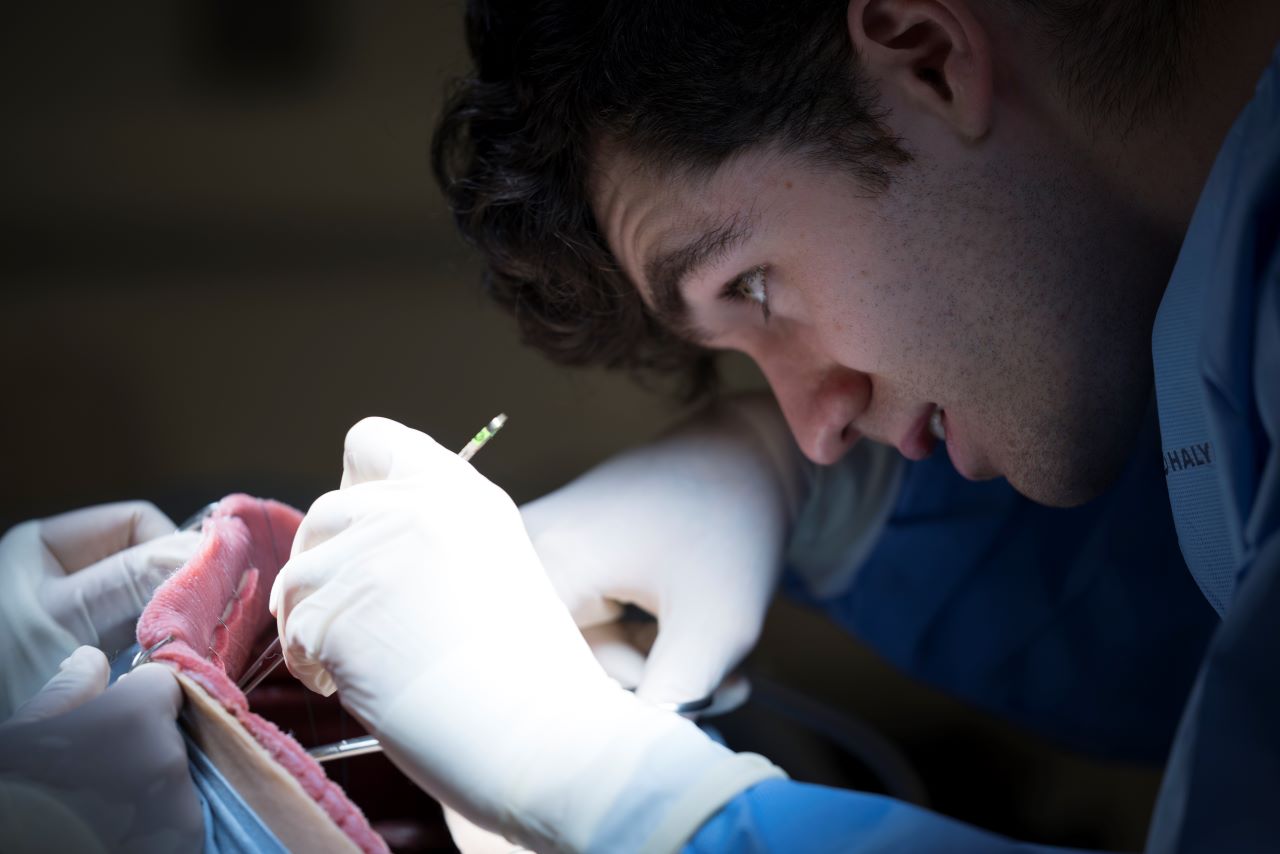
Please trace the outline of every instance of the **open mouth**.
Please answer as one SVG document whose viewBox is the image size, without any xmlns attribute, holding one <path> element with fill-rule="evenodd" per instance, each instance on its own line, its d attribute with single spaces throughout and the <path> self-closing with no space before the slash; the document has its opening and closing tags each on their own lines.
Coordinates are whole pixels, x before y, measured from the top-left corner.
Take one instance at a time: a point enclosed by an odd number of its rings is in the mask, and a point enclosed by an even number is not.
<svg viewBox="0 0 1280 854">
<path fill-rule="evenodd" d="M 942 407 L 936 407 L 928 419 L 928 426 L 931 433 L 938 441 L 946 441 L 946 428 L 944 411 Z"/>
</svg>

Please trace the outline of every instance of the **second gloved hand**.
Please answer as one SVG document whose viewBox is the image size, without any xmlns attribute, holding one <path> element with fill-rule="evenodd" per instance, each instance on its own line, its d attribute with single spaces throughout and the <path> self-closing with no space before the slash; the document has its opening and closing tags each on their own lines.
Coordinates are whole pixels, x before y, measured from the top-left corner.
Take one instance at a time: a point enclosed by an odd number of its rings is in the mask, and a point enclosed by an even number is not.
<svg viewBox="0 0 1280 854">
<path fill-rule="evenodd" d="M 679 717 L 655 708 L 622 689 L 602 671 L 544 573 L 514 505 L 504 493 L 431 438 L 385 419 L 365 419 L 348 433 L 342 488 L 316 501 L 299 529 L 292 554 L 271 594 L 289 668 L 314 690 L 339 693 L 344 705 L 381 739 L 387 755 L 418 784 L 472 820 L 537 850 L 674 850 L 714 811 L 745 787 L 780 773 L 761 758 L 732 754 Z"/>
<path fill-rule="evenodd" d="M 564 487 L 520 508 L 527 528 L 548 575 L 580 627 L 590 627 L 616 620 L 624 603 L 636 605 L 657 618 L 659 631 L 636 688 L 641 696 L 658 703 L 678 703 L 705 698 L 755 644 L 780 572 L 788 522 L 795 510 L 800 458 L 780 412 L 770 398 L 734 398 L 711 407 L 655 442 L 610 459 Z"/>
<path fill-rule="evenodd" d="M 198 533 L 174 534 L 174 524 L 152 504 L 138 501 L 96 506 L 18 525 L 0 539 L 0 694 L 0 715 L 7 715 L 46 681 L 62 659 L 81 644 L 96 645 L 110 655 L 132 643 L 135 621 L 157 585 L 189 558 L 200 542 Z"/>
<path fill-rule="evenodd" d="M 162 854 L 200 850 L 203 840 L 201 810 L 190 774 L 184 741 L 175 721 L 182 704 L 182 691 L 173 675 L 162 664 L 143 665 L 108 688 L 108 663 L 101 651 L 88 646 L 76 649 L 44 687 L 0 726 L 0 849 L 7 852 L 74 851 L 144 852 Z"/>
</svg>

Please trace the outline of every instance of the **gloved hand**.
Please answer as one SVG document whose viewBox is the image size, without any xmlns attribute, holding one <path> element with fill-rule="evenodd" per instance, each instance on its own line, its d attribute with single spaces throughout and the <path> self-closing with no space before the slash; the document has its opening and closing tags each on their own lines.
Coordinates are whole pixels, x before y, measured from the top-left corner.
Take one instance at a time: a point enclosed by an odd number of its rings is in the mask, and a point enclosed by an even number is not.
<svg viewBox="0 0 1280 854">
<path fill-rule="evenodd" d="M 620 621 L 614 621 L 582 629 L 582 634 L 597 661 L 609 676 L 624 686 L 638 684 L 643 676 L 647 652 L 653 641 L 652 625 Z M 447 805 L 443 805 L 444 819 L 454 843 L 462 854 L 530 854 L 529 849 L 514 844 L 499 835 L 476 826 Z"/>
<path fill-rule="evenodd" d="M 80 644 L 96 645 L 111 654 L 131 644 L 136 620 L 155 587 L 191 556 L 199 542 L 199 533 L 174 534 L 175 524 L 148 502 L 121 502 L 82 509 L 46 519 L 19 524 L 0 538 L 0 652 L 0 715 L 6 715 L 45 681 L 61 660 Z"/>
<path fill-rule="evenodd" d="M 174 721 L 182 705 L 181 691 L 171 672 L 158 664 L 143 665 L 108 688 L 108 662 L 101 651 L 85 646 L 74 651 L 47 685 L 0 727 L 0 849 L 7 851 L 95 850 L 141 852 L 183 852 L 199 850 L 203 843 L 202 814 L 189 773 L 185 745 Z"/>
<path fill-rule="evenodd" d="M 639 695 L 657 703 L 678 703 L 707 697 L 756 642 L 779 575 L 789 519 L 795 514 L 801 457 L 775 404 L 766 396 L 723 401 L 653 443 L 610 459 L 566 486 L 520 508 L 526 528 L 549 577 L 580 627 L 590 627 L 617 619 L 624 603 L 634 604 L 658 618 L 659 633 L 638 686 Z"/>
<path fill-rule="evenodd" d="M 478 824 L 537 850 L 639 849 L 674 850 L 717 808 L 747 786 L 781 773 L 759 757 L 736 755 L 707 738 L 692 723 L 639 700 L 604 674 L 543 571 L 514 505 L 504 493 L 431 438 L 385 419 L 365 419 L 348 433 L 342 488 L 319 498 L 301 523 L 291 558 L 275 581 L 271 596 L 289 669 L 320 694 L 338 690 L 344 706 L 381 739 L 387 755 L 416 783 Z"/>
</svg>

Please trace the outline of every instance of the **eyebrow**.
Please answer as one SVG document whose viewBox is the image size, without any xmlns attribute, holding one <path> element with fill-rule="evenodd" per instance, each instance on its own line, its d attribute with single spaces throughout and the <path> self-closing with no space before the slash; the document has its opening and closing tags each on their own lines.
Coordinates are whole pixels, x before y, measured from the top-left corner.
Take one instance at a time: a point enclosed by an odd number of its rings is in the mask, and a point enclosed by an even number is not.
<svg viewBox="0 0 1280 854">
<path fill-rule="evenodd" d="M 651 289 L 654 312 L 660 322 L 680 336 L 698 343 L 704 343 L 710 336 L 692 324 L 688 305 L 683 294 L 684 283 L 701 269 L 748 240 L 751 235 L 754 218 L 740 214 L 734 214 L 720 222 L 710 225 L 690 241 L 672 250 L 657 253 L 644 263 L 644 272 Z"/>
</svg>

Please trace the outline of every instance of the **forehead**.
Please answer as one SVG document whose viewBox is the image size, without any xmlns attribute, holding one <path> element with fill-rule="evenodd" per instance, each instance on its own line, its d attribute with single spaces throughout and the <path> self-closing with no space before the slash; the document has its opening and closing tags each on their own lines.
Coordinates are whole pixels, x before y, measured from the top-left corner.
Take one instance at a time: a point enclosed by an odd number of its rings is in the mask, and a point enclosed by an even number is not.
<svg viewBox="0 0 1280 854">
<path fill-rule="evenodd" d="M 714 170 L 697 170 L 674 165 L 658 165 L 631 152 L 616 143 L 601 144 L 592 159 L 588 195 L 596 221 L 614 257 L 648 300 L 645 261 L 687 239 L 689 235 L 714 231 L 729 222 L 755 218 L 762 197 L 771 185 L 782 182 L 785 165 L 781 156 L 770 152 L 747 152 L 733 157 Z"/>
</svg>

